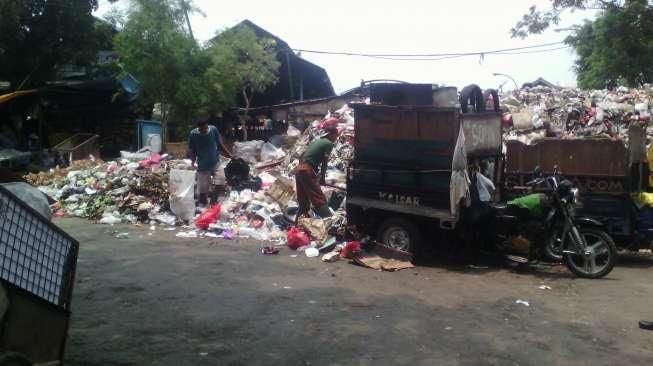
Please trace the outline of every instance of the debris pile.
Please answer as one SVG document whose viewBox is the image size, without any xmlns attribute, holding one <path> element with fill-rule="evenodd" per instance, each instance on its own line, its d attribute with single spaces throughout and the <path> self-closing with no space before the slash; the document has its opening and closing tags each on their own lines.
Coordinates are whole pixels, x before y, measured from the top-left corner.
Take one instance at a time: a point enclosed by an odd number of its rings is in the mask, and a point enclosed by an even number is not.
<svg viewBox="0 0 653 366">
<path fill-rule="evenodd" d="M 342 245 L 347 231 L 344 207 L 345 171 L 353 156 L 354 121 L 351 110 L 347 105 L 333 114 L 339 118 L 340 136 L 334 144 L 326 176 L 327 186 L 323 188 L 333 216 L 322 220 L 316 215 L 300 219 L 295 227 L 297 208 L 293 170 L 299 163 L 299 158 L 312 140 L 320 136 L 320 121 L 315 121 L 303 132 L 293 127 L 277 143 L 258 141 L 236 142 L 233 151 L 237 159 L 221 161 L 218 177 L 214 177 L 214 183 L 229 188 L 211 207 L 196 207 L 194 197 L 194 171 L 189 160 L 178 160 L 166 155 L 153 154 L 148 156 L 123 154 L 121 159 L 106 162 L 94 159 L 76 161 L 66 168 L 57 168 L 35 174 L 28 174 L 23 178 L 56 201 L 52 208 L 56 216 L 67 215 L 86 218 L 104 224 L 133 223 L 176 226 L 178 237 L 239 238 L 247 238 L 284 245 L 290 244 L 288 228 L 303 240 L 295 249 L 314 256 L 334 250 L 339 241 Z M 179 176 L 189 176 L 185 183 L 179 180 Z M 268 246 L 264 253 L 275 252 Z"/>
<path fill-rule="evenodd" d="M 589 138 L 603 138 L 618 139 L 628 143 L 628 127 L 635 125 L 646 127 L 651 118 L 653 103 L 653 88 L 650 84 L 638 88 L 621 87 L 611 90 L 584 90 L 572 88 L 553 88 L 542 86 L 521 89 L 510 95 L 503 95 L 501 102 L 508 112 L 504 114 L 504 140 L 517 140 L 527 144 L 545 137 L 552 137 L 566 139 Z M 653 130 L 648 130 L 647 136 L 653 135 Z"/>
<path fill-rule="evenodd" d="M 101 223 L 114 224 L 124 222 L 136 223 L 156 220 L 169 224 L 175 224 L 166 213 L 169 208 L 168 199 L 168 171 L 177 161 L 165 160 L 165 155 L 158 163 L 152 164 L 121 159 L 117 161 L 105 162 L 93 159 L 76 161 L 66 168 L 57 168 L 35 174 L 27 174 L 24 179 L 57 201 L 53 206 L 53 211 L 56 216 L 68 215 L 87 218 Z"/>
</svg>

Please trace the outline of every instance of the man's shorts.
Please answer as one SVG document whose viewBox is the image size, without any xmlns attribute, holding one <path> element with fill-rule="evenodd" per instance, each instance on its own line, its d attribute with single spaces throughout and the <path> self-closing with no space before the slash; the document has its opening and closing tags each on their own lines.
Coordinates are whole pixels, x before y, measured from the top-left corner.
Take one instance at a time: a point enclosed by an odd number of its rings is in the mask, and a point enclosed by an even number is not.
<svg viewBox="0 0 653 366">
<path fill-rule="evenodd" d="M 213 178 L 218 175 L 217 168 L 218 170 L 221 164 L 217 164 L 215 170 L 203 171 L 197 171 L 197 194 L 206 194 L 211 193 L 212 187 L 215 183 Z"/>
</svg>

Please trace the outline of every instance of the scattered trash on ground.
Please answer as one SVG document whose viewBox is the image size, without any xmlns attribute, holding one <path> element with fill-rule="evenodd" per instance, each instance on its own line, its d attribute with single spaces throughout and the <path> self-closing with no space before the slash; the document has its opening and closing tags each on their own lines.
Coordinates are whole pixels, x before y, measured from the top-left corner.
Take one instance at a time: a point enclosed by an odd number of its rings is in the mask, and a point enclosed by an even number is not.
<svg viewBox="0 0 653 366">
<path fill-rule="evenodd" d="M 369 268 L 386 271 L 397 271 L 409 268 L 414 268 L 414 266 L 411 262 L 413 256 L 409 253 L 399 251 L 389 247 L 378 244 L 374 244 L 368 251 L 359 251 L 353 257 L 354 262 Z"/>
<path fill-rule="evenodd" d="M 528 301 L 519 299 L 515 301 L 516 304 L 520 304 L 526 306 L 526 307 L 530 307 L 530 303 Z"/>
<path fill-rule="evenodd" d="M 267 255 L 272 255 L 279 254 L 279 249 L 273 247 L 268 246 L 261 248 L 261 250 L 262 254 Z"/>
</svg>

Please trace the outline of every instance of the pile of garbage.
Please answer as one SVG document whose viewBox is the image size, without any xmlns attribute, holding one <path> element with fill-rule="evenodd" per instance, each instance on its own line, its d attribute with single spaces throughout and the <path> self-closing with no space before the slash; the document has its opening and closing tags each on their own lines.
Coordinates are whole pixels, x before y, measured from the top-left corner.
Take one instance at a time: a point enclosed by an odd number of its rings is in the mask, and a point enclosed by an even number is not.
<svg viewBox="0 0 653 366">
<path fill-rule="evenodd" d="M 92 158 L 73 162 L 70 166 L 23 176 L 27 182 L 37 187 L 55 201 L 51 208 L 55 216 L 66 215 L 85 218 L 104 224 L 134 223 L 175 227 L 178 237 L 251 238 L 274 245 L 287 245 L 311 255 L 345 248 L 348 229 L 344 207 L 347 167 L 353 156 L 354 120 L 351 109 L 347 105 L 324 118 L 337 117 L 340 135 L 334 145 L 328 167 L 324 192 L 333 215 L 325 220 L 316 216 L 300 218 L 295 226 L 297 209 L 293 170 L 299 163 L 299 159 L 311 141 L 321 135 L 320 121 L 314 121 L 303 133 L 291 125 L 285 135 L 272 138 L 267 142 L 259 141 L 235 142 L 233 149 L 235 160 L 223 159 L 213 184 L 229 188 L 210 207 L 197 207 L 195 199 L 195 171 L 189 160 L 173 159 L 169 156 L 155 153 L 145 156 L 137 154 L 122 154 L 122 158 L 107 162 Z"/>
<path fill-rule="evenodd" d="M 543 86 L 520 89 L 509 95 L 502 95 L 501 104 L 507 111 L 504 115 L 504 140 L 517 140 L 527 144 L 546 137 L 552 137 L 564 139 L 593 138 L 603 138 L 618 139 L 627 143 L 629 126 L 637 125 L 646 128 L 650 120 L 653 106 L 653 86 L 647 84 L 639 88 L 618 87 L 611 90 L 584 90 L 573 88 L 554 88 Z M 646 135 L 653 136 L 653 130 L 649 130 Z"/>
<path fill-rule="evenodd" d="M 69 167 L 52 169 L 44 172 L 28 174 L 23 178 L 29 183 L 37 187 L 56 202 L 52 207 L 53 215 L 58 216 L 67 215 L 86 218 L 105 224 L 148 222 L 154 220 L 173 226 L 176 221 L 175 217 L 169 214 L 168 187 L 168 173 L 171 167 L 184 162 L 167 159 L 167 155 L 152 154 L 151 156 L 139 162 L 122 159 L 116 161 L 106 162 L 92 158 L 87 160 L 74 161 Z"/>
</svg>

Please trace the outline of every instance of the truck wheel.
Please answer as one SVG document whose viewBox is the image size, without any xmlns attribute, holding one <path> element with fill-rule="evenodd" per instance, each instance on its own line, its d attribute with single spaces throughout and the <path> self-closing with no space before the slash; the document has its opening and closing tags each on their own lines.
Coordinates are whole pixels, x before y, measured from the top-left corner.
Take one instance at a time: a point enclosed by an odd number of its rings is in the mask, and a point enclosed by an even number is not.
<svg viewBox="0 0 653 366">
<path fill-rule="evenodd" d="M 418 227 L 408 220 L 403 218 L 395 217 L 384 220 L 377 231 L 377 241 L 395 249 L 411 253 L 416 256 L 422 240 Z"/>
<path fill-rule="evenodd" d="M 9 352 L 0 355 L 0 366 L 32 366 L 32 363 L 25 357 L 22 354 L 14 352 Z"/>
</svg>

